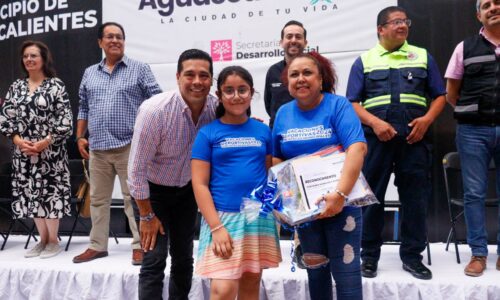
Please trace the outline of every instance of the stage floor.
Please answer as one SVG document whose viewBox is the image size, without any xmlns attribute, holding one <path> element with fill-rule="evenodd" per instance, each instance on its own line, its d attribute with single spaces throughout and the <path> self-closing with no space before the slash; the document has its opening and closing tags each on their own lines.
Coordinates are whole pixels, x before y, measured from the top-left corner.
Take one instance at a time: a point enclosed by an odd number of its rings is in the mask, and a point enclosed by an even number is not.
<svg viewBox="0 0 500 300">
<path fill-rule="evenodd" d="M 48 259 L 32 258 L 28 259 L 24 258 L 26 236 L 12 236 L 6 245 L 5 250 L 0 252 L 0 299 L 114 299 L 137 299 L 137 287 L 139 267 L 131 265 L 130 238 L 120 238 L 118 245 L 110 238 L 108 257 L 81 264 L 73 264 L 71 258 L 85 250 L 88 244 L 88 237 L 75 237 L 68 251 Z M 363 289 L 364 299 L 432 299 L 455 300 L 464 299 L 473 300 L 500 299 L 500 271 L 495 269 L 496 256 L 496 247 L 490 245 L 487 271 L 482 277 L 476 278 L 465 276 L 463 270 L 470 256 L 470 251 L 466 245 L 459 245 L 462 264 L 456 264 L 454 248 L 450 247 L 450 252 L 445 252 L 443 243 L 431 244 L 433 280 L 428 281 L 419 280 L 402 270 L 397 245 L 383 245 L 378 277 L 373 279 L 363 279 Z M 282 252 L 284 261 L 279 268 L 264 271 L 261 289 L 261 299 L 285 300 L 308 299 L 307 275 L 304 270 L 290 271 L 290 250 L 291 242 L 284 240 L 282 244 Z M 189 299 L 208 299 L 209 291 L 208 281 L 195 276 Z M 164 289 L 164 299 L 167 299 L 167 285 Z M 63 246 L 68 238 L 63 237 Z M 30 247 L 35 246 L 32 241 Z"/>
</svg>

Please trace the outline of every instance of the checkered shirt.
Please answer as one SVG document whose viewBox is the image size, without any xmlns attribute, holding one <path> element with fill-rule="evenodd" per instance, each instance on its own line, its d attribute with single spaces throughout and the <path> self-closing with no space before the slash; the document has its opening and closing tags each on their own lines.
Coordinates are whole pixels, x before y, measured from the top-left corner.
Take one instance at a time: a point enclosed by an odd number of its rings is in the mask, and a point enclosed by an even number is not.
<svg viewBox="0 0 500 300">
<path fill-rule="evenodd" d="M 79 91 L 80 104 L 79 108 L 78 119 L 87 120 L 88 124 L 90 150 L 108 150 L 122 147 L 130 143 L 132 139 L 134 124 L 138 109 L 142 102 L 156 94 L 161 93 L 161 89 L 148 65 L 124 56 L 122 60 L 118 62 L 110 73 L 105 64 L 105 58 L 99 63 L 89 67 L 85 70 Z"/>
</svg>

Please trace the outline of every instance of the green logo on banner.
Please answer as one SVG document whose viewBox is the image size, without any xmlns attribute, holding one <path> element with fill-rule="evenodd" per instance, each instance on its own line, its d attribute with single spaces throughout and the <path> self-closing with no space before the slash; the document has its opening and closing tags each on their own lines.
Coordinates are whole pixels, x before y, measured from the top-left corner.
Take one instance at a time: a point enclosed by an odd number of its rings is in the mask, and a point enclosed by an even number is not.
<svg viewBox="0 0 500 300">
<path fill-rule="evenodd" d="M 311 0 L 311 3 L 309 4 L 314 5 L 318 3 L 318 2 L 323 1 L 328 3 L 332 3 L 332 0 Z"/>
</svg>

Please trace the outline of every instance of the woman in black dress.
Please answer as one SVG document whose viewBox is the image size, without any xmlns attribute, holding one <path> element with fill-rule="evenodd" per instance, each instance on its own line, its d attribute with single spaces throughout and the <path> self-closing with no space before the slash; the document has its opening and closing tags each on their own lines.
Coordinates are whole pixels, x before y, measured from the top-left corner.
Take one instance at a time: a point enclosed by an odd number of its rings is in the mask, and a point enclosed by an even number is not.
<svg viewBox="0 0 500 300">
<path fill-rule="evenodd" d="M 68 95 L 63 82 L 55 76 L 50 51 L 46 45 L 37 41 L 25 41 L 21 49 L 21 66 L 28 77 L 16 80 L 10 87 L 0 110 L 0 132 L 12 139 L 14 145 L 12 163 L 13 161 L 12 186 L 13 198 L 12 207 L 14 218 L 33 218 L 40 236 L 40 242 L 32 249 L 26 253 L 25 257 L 39 257 L 46 258 L 56 255 L 60 252 L 57 235 L 59 226 L 59 219 L 70 213 L 70 178 L 66 145 L 66 139 L 72 135 L 72 115 Z"/>
</svg>

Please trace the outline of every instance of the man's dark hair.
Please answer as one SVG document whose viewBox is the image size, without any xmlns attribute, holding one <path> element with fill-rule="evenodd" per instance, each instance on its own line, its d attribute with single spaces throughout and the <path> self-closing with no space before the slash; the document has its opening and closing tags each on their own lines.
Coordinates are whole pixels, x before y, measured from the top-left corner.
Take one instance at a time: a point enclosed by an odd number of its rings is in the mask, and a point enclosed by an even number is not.
<svg viewBox="0 0 500 300">
<path fill-rule="evenodd" d="M 281 31 L 281 39 L 285 38 L 284 37 L 284 29 L 289 26 L 294 25 L 296 25 L 302 28 L 304 32 L 304 39 L 307 39 L 307 32 L 302 23 L 298 21 L 294 20 L 289 20 L 284 26 Z"/>
<path fill-rule="evenodd" d="M 185 50 L 179 57 L 177 65 L 177 72 L 179 75 L 182 71 L 183 67 L 182 63 L 187 60 L 194 59 L 196 59 L 205 60 L 209 62 L 209 71 L 211 76 L 213 77 L 213 63 L 212 59 L 210 55 L 204 51 L 197 49 L 188 49 L 190 50 Z"/>
<path fill-rule="evenodd" d="M 406 16 L 407 14 L 407 13 L 405 9 L 401 7 L 395 6 L 390 6 L 385 8 L 380 11 L 377 17 L 377 26 L 381 26 L 388 21 L 389 17 L 389 15 L 395 12 L 400 12 L 405 14 Z"/>
<path fill-rule="evenodd" d="M 103 39 L 104 31 L 104 29 L 108 26 L 115 26 L 119 27 L 123 35 L 123 39 L 125 40 L 125 33 L 123 27 L 123 26 L 118 23 L 114 22 L 106 22 L 99 26 L 98 31 L 98 39 Z"/>
</svg>

